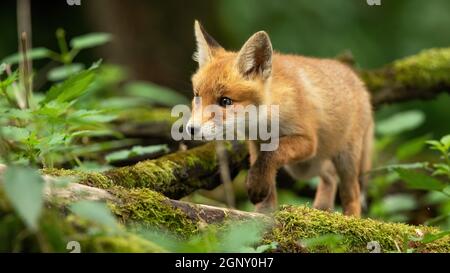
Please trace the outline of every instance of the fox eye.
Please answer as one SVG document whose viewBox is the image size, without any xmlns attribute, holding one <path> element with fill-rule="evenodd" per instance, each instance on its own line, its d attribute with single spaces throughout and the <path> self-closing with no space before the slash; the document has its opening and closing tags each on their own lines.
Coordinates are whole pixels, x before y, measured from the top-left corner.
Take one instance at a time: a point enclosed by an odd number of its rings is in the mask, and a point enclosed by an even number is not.
<svg viewBox="0 0 450 273">
<path fill-rule="evenodd" d="M 231 99 L 227 97 L 221 97 L 219 100 L 219 105 L 223 107 L 229 106 L 233 104 L 233 103 L 232 99 Z"/>
</svg>

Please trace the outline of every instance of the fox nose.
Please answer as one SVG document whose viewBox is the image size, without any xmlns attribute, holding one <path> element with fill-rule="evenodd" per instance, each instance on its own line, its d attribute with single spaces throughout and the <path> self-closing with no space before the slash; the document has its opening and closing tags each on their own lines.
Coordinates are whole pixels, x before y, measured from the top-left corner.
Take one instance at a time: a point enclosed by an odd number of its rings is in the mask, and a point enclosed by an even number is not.
<svg viewBox="0 0 450 273">
<path fill-rule="evenodd" d="M 200 128 L 197 126 L 192 125 L 188 125 L 187 127 L 187 131 L 193 136 L 197 134 L 199 132 Z"/>
</svg>

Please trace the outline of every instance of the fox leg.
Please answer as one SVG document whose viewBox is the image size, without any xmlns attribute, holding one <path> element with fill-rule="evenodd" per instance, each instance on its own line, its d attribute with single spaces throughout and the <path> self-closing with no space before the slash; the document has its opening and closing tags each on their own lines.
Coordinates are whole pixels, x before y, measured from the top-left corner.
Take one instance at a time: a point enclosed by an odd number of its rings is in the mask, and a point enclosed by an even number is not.
<svg viewBox="0 0 450 273">
<path fill-rule="evenodd" d="M 344 214 L 347 215 L 351 215 L 359 217 L 361 213 L 361 198 L 359 178 L 361 151 L 361 146 L 356 141 L 350 145 L 347 145 L 346 150 L 339 153 L 333 160 L 340 179 L 339 189 L 339 193 Z"/>
<path fill-rule="evenodd" d="M 246 184 L 249 197 L 252 203 L 256 205 L 257 210 L 261 209 L 266 210 L 271 209 L 275 209 L 277 200 L 276 195 L 275 177 L 278 169 L 289 162 L 306 160 L 314 156 L 316 149 L 316 141 L 304 136 L 294 135 L 290 136 L 280 137 L 278 149 L 271 151 L 260 151 L 257 148 L 258 154 L 256 157 L 251 155 L 251 167 L 248 174 Z M 250 147 L 250 153 L 255 152 L 254 142 Z"/>
<path fill-rule="evenodd" d="M 277 207 L 277 199 L 276 184 L 275 179 L 274 177 L 274 181 L 267 181 L 270 182 L 270 186 L 269 193 L 267 196 L 264 200 L 256 204 L 255 205 L 255 210 L 258 212 L 269 212 L 273 210 Z M 260 145 L 254 141 L 248 141 L 248 145 L 250 157 L 250 166 L 252 167 L 255 163 L 260 153 Z"/>
<path fill-rule="evenodd" d="M 320 180 L 316 193 L 313 206 L 314 208 L 322 210 L 327 210 L 332 211 L 334 207 L 335 198 L 337 189 L 337 179 L 338 179 L 335 168 L 333 164 L 330 160 L 326 160 L 321 167 Z"/>
</svg>

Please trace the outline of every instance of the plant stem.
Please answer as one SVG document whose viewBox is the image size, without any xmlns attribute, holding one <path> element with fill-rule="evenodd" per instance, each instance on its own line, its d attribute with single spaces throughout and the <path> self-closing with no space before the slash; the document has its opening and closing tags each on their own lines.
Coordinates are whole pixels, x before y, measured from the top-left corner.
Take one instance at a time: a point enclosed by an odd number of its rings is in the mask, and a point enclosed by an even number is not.
<svg viewBox="0 0 450 273">
<path fill-rule="evenodd" d="M 25 90 L 25 108 L 30 108 L 32 103 L 32 78 L 31 74 L 30 61 L 28 58 L 27 52 L 28 50 L 28 45 L 27 47 L 28 42 L 27 33 L 23 32 L 21 36 L 21 50 L 23 58 L 21 68 L 23 85 Z"/>
<path fill-rule="evenodd" d="M 25 102 L 19 88 L 16 83 L 17 82 L 13 82 L 12 85 L 13 90 L 15 95 L 17 104 L 19 109 L 23 109 L 25 106 Z M 10 64 L 9 66 L 8 64 L 6 67 L 6 72 L 9 77 L 11 77 L 13 73 L 12 73 Z"/>
<path fill-rule="evenodd" d="M 32 34 L 31 13 L 31 9 L 30 0 L 17 0 L 17 29 L 19 44 L 19 52 L 22 53 L 22 59 L 20 64 L 20 68 L 22 79 L 23 86 L 25 90 L 25 95 L 20 91 L 19 96 L 26 98 L 17 101 L 22 108 L 28 108 L 30 104 L 32 88 L 32 80 L 31 76 L 32 66 L 32 61 L 27 57 L 27 53 L 31 49 L 32 45 Z"/>
<path fill-rule="evenodd" d="M 223 142 L 219 140 L 216 144 L 216 152 L 218 159 L 219 169 L 222 182 L 224 186 L 223 188 L 227 205 L 230 209 L 235 207 L 235 199 L 229 167 L 226 148 L 225 147 Z"/>
<path fill-rule="evenodd" d="M 68 47 L 66 40 L 66 37 L 64 29 L 60 28 L 56 30 L 56 35 L 58 43 L 61 53 L 61 61 L 66 65 L 71 63 L 71 59 L 69 54 Z"/>
</svg>

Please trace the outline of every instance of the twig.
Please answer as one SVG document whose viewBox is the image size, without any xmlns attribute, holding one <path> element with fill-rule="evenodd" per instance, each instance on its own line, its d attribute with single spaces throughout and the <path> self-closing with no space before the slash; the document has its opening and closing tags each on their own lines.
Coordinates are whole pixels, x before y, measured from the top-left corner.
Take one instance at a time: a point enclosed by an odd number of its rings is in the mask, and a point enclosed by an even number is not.
<svg viewBox="0 0 450 273">
<path fill-rule="evenodd" d="M 216 153 L 218 158 L 220 175 L 223 186 L 226 202 L 228 206 L 228 207 L 233 208 L 235 207 L 235 199 L 229 167 L 228 163 L 227 152 L 223 142 L 221 141 L 217 141 L 216 144 Z"/>
<path fill-rule="evenodd" d="M 21 72 L 23 86 L 25 90 L 25 94 L 21 94 L 20 90 L 15 89 L 20 93 L 16 93 L 17 101 L 21 109 L 30 107 L 32 87 L 31 70 L 32 72 L 32 61 L 28 58 L 27 53 L 32 47 L 32 36 L 31 15 L 30 0 L 17 0 L 17 21 L 18 29 L 19 51 L 22 55 L 22 60 L 19 67 Z"/>
<path fill-rule="evenodd" d="M 31 66 L 31 62 L 28 57 L 27 52 L 28 51 L 27 46 L 28 42 L 27 33 L 23 32 L 21 36 L 21 51 L 23 59 L 22 60 L 20 69 L 24 88 L 25 90 L 25 108 L 29 108 L 31 106 L 32 94 L 32 85 Z"/>
</svg>

